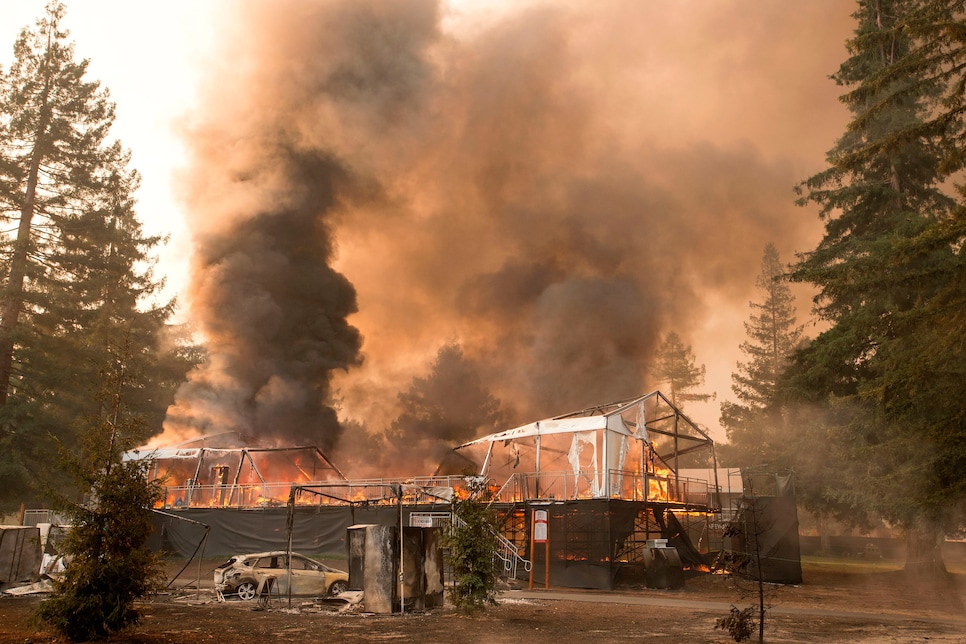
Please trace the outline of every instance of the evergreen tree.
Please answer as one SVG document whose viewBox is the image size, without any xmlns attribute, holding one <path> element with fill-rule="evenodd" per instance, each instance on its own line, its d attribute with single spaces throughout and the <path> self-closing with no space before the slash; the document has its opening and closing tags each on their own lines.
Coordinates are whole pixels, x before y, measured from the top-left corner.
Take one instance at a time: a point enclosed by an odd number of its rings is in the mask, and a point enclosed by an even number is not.
<svg viewBox="0 0 966 644">
<path fill-rule="evenodd" d="M 455 497 L 452 503 L 453 524 L 446 537 L 446 544 L 449 549 L 448 561 L 453 571 L 453 586 L 449 596 L 456 609 L 467 614 L 472 614 L 484 611 L 488 606 L 496 604 L 498 569 L 496 558 L 499 545 L 496 516 L 491 506 L 492 494 L 485 479 L 467 476 L 467 494 L 464 498 Z"/>
<path fill-rule="evenodd" d="M 162 240 L 144 235 L 135 214 L 133 195 L 139 184 L 138 174 L 128 168 L 129 155 L 118 143 L 107 140 L 115 108 L 97 82 L 84 80 L 88 61 L 76 62 L 65 32 L 60 27 L 65 7 L 53 1 L 34 29 L 23 30 L 14 47 L 15 61 L 0 80 L 0 216 L 15 232 L 2 240 L 3 285 L 0 291 L 0 447 L 6 456 L 0 464 L 0 507 L 31 500 L 27 487 L 49 466 L 53 437 L 67 447 L 73 446 L 87 416 L 96 410 L 88 390 L 111 349 L 123 341 L 132 345 L 130 368 L 140 374 L 125 394 L 138 413 L 150 421 L 151 433 L 160 431 L 164 412 L 186 372 L 200 358 L 176 329 L 165 326 L 173 304 L 153 304 L 161 284 L 151 276 L 151 251 Z"/>
<path fill-rule="evenodd" d="M 158 555 L 145 546 L 153 529 L 151 508 L 161 497 L 161 482 L 149 480 L 146 465 L 140 461 L 123 461 L 123 452 L 142 444 L 146 436 L 144 423 L 127 406 L 122 394 L 131 390 L 132 375 L 127 371 L 131 346 L 126 344 L 111 349 L 111 361 L 101 373 L 102 390 L 93 395 L 100 408 L 89 419 L 79 455 L 71 449 L 62 450 L 65 468 L 75 476 L 78 487 L 89 492 L 88 500 L 80 503 L 55 488 L 48 490 L 56 508 L 66 514 L 72 527 L 61 546 L 69 562 L 65 571 L 54 583 L 56 591 L 38 608 L 38 616 L 75 642 L 99 639 L 136 623 L 139 617 L 134 601 L 161 587 L 164 579 Z"/>
<path fill-rule="evenodd" d="M 11 387 L 14 351 L 17 345 L 17 333 L 25 312 L 33 303 L 31 287 L 56 277 L 39 259 L 47 256 L 57 246 L 64 221 L 85 210 L 91 194 L 99 195 L 102 189 L 101 180 L 107 165 L 101 147 L 113 117 L 113 107 L 96 83 L 82 81 L 87 62 L 78 64 L 73 59 L 73 48 L 65 43 L 66 33 L 58 28 L 64 13 L 63 5 L 51 4 L 34 31 L 24 30 L 16 42 L 14 63 L 2 79 L 0 102 L 0 144 L 4 158 L 0 170 L 0 193 L 5 221 L 17 224 L 6 268 L 6 278 L 0 302 L 0 405 L 6 404 Z"/>
<path fill-rule="evenodd" d="M 440 348 L 430 374 L 426 378 L 416 377 L 407 391 L 399 394 L 402 412 L 392 423 L 386 434 L 393 461 L 406 463 L 413 466 L 413 453 L 421 453 L 429 460 L 423 466 L 436 467 L 443 455 L 454 447 L 485 433 L 495 431 L 502 419 L 499 400 L 495 399 L 484 386 L 473 362 L 466 358 L 458 345 L 452 344 Z"/>
<path fill-rule="evenodd" d="M 801 203 L 816 202 L 826 223 L 825 235 L 815 250 L 800 257 L 790 277 L 819 286 L 816 312 L 832 325 L 796 358 L 799 373 L 790 381 L 800 399 L 826 407 L 805 427 L 813 446 L 833 441 L 829 474 L 822 490 L 812 490 L 813 497 L 853 508 L 857 516 L 876 515 L 903 527 L 907 538 L 907 571 L 944 572 L 939 546 L 944 532 L 960 521 L 966 468 L 964 409 L 959 396 L 949 395 L 964 384 L 961 314 L 963 228 L 961 211 L 942 186 L 951 168 L 955 168 L 961 117 L 949 96 L 962 96 L 962 86 L 948 86 L 950 60 L 925 35 L 938 33 L 923 23 L 927 14 L 963 33 L 962 19 L 947 12 L 954 4 L 918 0 L 862 0 L 858 3 L 856 36 L 849 42 L 850 56 L 834 78 L 851 90 L 842 97 L 854 116 L 848 129 L 829 155 L 830 168 L 804 182 Z"/>
<path fill-rule="evenodd" d="M 764 298 L 761 303 L 750 302 L 752 312 L 745 326 L 748 339 L 739 346 L 749 362 L 738 362 L 736 373 L 732 373 L 732 390 L 738 402 L 724 401 L 721 406 L 721 425 L 726 431 L 730 443 L 720 446 L 719 452 L 722 462 L 730 466 L 748 466 L 777 462 L 785 442 L 781 435 L 782 414 L 778 393 L 780 378 L 790 365 L 789 359 L 801 342 L 801 327 L 797 326 L 794 298 L 787 283 L 782 281 L 783 269 L 777 249 L 770 242 L 765 249 L 756 285 L 763 292 Z"/>
<path fill-rule="evenodd" d="M 701 394 L 693 391 L 703 385 L 706 372 L 705 365 L 695 365 L 695 359 L 690 346 L 686 346 L 676 332 L 672 331 L 666 336 L 658 350 L 655 377 L 658 381 L 668 384 L 667 397 L 678 407 L 683 409 L 684 403 L 688 401 L 705 401 L 712 398 L 714 394 Z"/>
</svg>

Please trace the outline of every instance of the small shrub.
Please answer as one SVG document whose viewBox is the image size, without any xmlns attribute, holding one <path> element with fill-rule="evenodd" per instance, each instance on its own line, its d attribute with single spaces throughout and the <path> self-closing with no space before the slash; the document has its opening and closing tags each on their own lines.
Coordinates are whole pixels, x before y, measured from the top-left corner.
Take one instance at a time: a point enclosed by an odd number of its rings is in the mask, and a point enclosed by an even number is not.
<svg viewBox="0 0 966 644">
<path fill-rule="evenodd" d="M 732 604 L 729 616 L 716 619 L 715 629 L 725 629 L 736 642 L 741 642 L 750 639 L 756 628 L 756 622 L 754 617 L 755 611 L 755 607 L 750 607 L 740 610 Z"/>
</svg>

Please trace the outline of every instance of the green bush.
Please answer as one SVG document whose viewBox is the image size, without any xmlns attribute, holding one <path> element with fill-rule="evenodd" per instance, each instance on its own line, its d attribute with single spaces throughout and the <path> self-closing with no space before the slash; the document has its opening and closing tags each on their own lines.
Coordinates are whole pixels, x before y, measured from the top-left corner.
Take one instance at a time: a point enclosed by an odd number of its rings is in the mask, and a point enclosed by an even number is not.
<svg viewBox="0 0 966 644">
<path fill-rule="evenodd" d="M 449 595 L 457 610 L 470 614 L 482 611 L 489 605 L 495 605 L 496 588 L 498 569 L 494 560 L 498 545 L 498 535 L 495 515 L 489 505 L 490 496 L 485 479 L 468 478 L 468 497 L 454 501 L 453 506 L 454 523 L 447 537 L 447 544 L 449 548 L 449 562 L 453 569 L 454 585 Z"/>
</svg>

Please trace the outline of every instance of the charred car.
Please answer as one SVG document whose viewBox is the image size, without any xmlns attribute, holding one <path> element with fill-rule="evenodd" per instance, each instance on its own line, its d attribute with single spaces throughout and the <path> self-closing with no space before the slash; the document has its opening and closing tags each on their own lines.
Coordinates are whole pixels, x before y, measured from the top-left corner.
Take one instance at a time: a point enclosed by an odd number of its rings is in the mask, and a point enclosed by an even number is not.
<svg viewBox="0 0 966 644">
<path fill-rule="evenodd" d="M 286 551 L 234 555 L 214 570 L 214 588 L 221 595 L 234 594 L 243 600 L 251 600 L 255 598 L 259 588 L 266 586 L 266 578 L 274 577 L 275 591 L 282 595 L 288 595 L 290 582 L 292 596 L 336 596 L 348 589 L 348 573 L 331 568 L 300 554 L 292 553 L 290 566 Z"/>
</svg>

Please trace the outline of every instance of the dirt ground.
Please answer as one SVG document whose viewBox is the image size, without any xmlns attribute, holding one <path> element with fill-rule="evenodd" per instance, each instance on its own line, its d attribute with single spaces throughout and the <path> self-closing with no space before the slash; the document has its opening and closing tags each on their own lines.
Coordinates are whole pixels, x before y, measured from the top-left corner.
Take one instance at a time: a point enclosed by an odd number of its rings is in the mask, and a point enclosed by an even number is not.
<svg viewBox="0 0 966 644">
<path fill-rule="evenodd" d="M 727 614 L 730 604 L 746 607 L 758 601 L 725 576 L 704 574 L 690 577 L 682 590 L 658 590 L 630 587 L 611 592 L 559 589 L 527 591 L 525 584 L 502 593 L 498 605 L 473 618 L 458 614 L 450 607 L 403 615 L 373 615 L 337 602 L 294 601 L 291 609 L 285 603 L 267 610 L 237 600 L 217 601 L 211 590 L 210 570 L 219 562 L 205 561 L 200 589 L 194 583 L 196 567 L 176 578 L 171 591 L 141 604 L 142 620 L 138 626 L 109 638 L 109 642 L 156 643 L 249 642 L 259 641 L 313 643 L 406 641 L 501 644 L 515 642 L 558 644 L 588 638 L 596 642 L 725 643 L 733 641 L 726 632 L 714 628 L 716 619 Z M 804 562 L 804 583 L 797 586 L 768 586 L 765 640 L 769 642 L 848 642 L 853 643 L 966 642 L 966 573 L 957 570 L 949 582 L 937 586 L 910 583 L 896 570 L 837 562 Z M 0 596 L 0 644 L 57 643 L 64 641 L 30 621 L 43 596 L 33 595 L 21 597 Z M 169 568 L 174 576 L 181 566 L 173 561 Z"/>
</svg>

